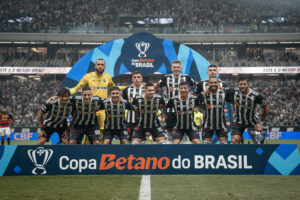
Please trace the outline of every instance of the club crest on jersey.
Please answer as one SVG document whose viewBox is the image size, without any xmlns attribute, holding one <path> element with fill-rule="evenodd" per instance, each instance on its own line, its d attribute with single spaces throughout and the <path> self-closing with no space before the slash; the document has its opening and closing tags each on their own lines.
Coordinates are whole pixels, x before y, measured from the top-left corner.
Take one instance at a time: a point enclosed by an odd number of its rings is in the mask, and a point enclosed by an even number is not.
<svg viewBox="0 0 300 200">
<path fill-rule="evenodd" d="M 104 84 L 106 81 L 106 79 L 103 79 Z"/>
</svg>

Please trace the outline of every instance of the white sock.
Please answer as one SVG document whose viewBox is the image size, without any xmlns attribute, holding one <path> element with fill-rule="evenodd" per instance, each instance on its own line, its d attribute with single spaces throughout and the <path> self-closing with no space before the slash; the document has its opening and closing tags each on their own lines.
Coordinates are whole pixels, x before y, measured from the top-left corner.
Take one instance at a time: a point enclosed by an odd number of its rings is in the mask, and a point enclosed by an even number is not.
<svg viewBox="0 0 300 200">
<path fill-rule="evenodd" d="M 189 137 L 185 134 L 182 139 L 182 143 L 185 144 L 190 144 L 190 142 Z"/>
<path fill-rule="evenodd" d="M 167 139 L 166 144 L 173 144 L 172 134 L 168 132 L 167 135 Z"/>
</svg>

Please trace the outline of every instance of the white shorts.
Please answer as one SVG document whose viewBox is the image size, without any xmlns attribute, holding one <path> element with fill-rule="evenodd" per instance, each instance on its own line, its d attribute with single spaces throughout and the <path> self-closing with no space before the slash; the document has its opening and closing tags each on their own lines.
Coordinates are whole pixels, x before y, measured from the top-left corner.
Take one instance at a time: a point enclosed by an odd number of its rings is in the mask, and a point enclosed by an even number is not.
<svg viewBox="0 0 300 200">
<path fill-rule="evenodd" d="M 6 127 L 4 128 L 0 128 L 0 136 L 4 136 L 5 135 L 10 136 L 11 131 L 10 133 L 10 127 Z"/>
</svg>

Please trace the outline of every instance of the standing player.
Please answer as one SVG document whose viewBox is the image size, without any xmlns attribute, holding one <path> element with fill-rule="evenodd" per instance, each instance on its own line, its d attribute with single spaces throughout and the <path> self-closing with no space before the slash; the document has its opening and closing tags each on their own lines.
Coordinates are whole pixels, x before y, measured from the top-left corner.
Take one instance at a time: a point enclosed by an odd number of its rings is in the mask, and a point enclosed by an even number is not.
<svg viewBox="0 0 300 200">
<path fill-rule="evenodd" d="M 238 89 L 232 89 L 228 90 L 230 97 L 229 101 L 233 104 L 234 112 L 234 122 L 231 133 L 232 137 L 232 144 L 239 144 L 243 134 L 246 128 L 248 128 L 248 131 L 254 143 L 257 144 L 264 143 L 265 133 L 262 133 L 262 129 L 263 123 L 266 119 L 267 115 L 270 110 L 269 106 L 261 95 L 249 88 L 249 81 L 245 77 L 241 77 L 238 81 Z M 263 114 L 262 112 L 261 116 L 258 120 L 257 111 L 259 105 L 263 110 Z"/>
<path fill-rule="evenodd" d="M 95 96 L 105 99 L 107 98 L 108 88 L 112 87 L 115 85 L 110 75 L 109 74 L 104 72 L 104 71 L 106 67 L 105 62 L 103 59 L 99 59 L 96 61 L 95 68 L 96 72 L 92 72 L 85 75 L 77 85 L 77 86 L 70 90 L 71 94 L 72 95 L 76 93 L 82 88 L 86 85 L 88 85 L 92 90 L 92 95 Z M 103 136 L 104 124 L 105 117 L 105 113 L 104 111 L 100 111 L 96 113 L 99 125 L 99 127 Z"/>
<path fill-rule="evenodd" d="M 164 76 L 163 79 L 159 80 L 157 84 L 160 87 L 166 87 L 167 91 L 167 101 L 173 97 L 179 95 L 179 91 L 178 90 L 180 82 L 186 82 L 191 86 L 196 86 L 198 83 L 193 80 L 192 78 L 187 75 L 183 74 L 181 74 L 182 67 L 181 66 L 181 61 L 177 60 L 174 60 L 171 67 L 172 73 Z M 167 108 L 167 117 L 166 121 L 167 125 L 166 127 L 169 136 L 172 131 L 172 129 L 175 125 L 175 123 L 173 123 L 176 119 L 175 115 L 174 110 L 168 110 Z M 189 143 L 188 138 L 183 138 L 184 143 Z"/>
<path fill-rule="evenodd" d="M 195 87 L 195 91 L 194 93 L 198 96 L 208 88 L 208 79 L 200 81 L 196 88 Z M 210 65 L 208 68 L 208 69 L 207 73 L 209 78 L 212 77 L 217 77 L 218 73 L 218 70 L 216 65 Z M 219 83 L 219 87 L 221 88 L 225 88 L 226 87 L 226 83 L 221 80 L 218 78 Z"/>
<path fill-rule="evenodd" d="M 196 86 L 198 83 L 193 80 L 192 78 L 187 75 L 183 74 L 181 74 L 182 67 L 181 66 L 181 61 L 177 60 L 174 60 L 172 63 L 171 69 L 173 73 L 171 74 L 165 75 L 162 79 L 158 81 L 157 85 L 160 87 L 164 87 L 164 85 L 167 89 L 167 100 L 168 100 L 174 96 L 178 96 L 179 94 L 179 90 L 178 90 L 180 82 L 187 82 L 189 86 Z"/>
<path fill-rule="evenodd" d="M 5 106 L 4 105 L 1 109 L 0 116 L 0 129 L 1 141 L 1 145 L 4 145 L 4 137 L 6 134 L 7 138 L 7 142 L 9 146 L 10 142 L 10 127 L 13 121 L 13 117 L 12 114 L 10 114 Z"/>
<path fill-rule="evenodd" d="M 112 138 L 113 140 L 114 135 L 117 135 L 120 139 L 120 143 L 123 144 L 128 144 L 128 139 L 127 141 L 128 134 L 126 130 L 125 121 L 125 110 L 127 109 L 131 109 L 131 104 L 127 102 L 128 101 L 122 99 L 120 89 L 117 87 L 112 87 L 110 90 L 110 98 L 104 101 L 104 107 L 101 108 L 102 109 L 104 108 L 106 113 L 105 125 L 104 140 L 104 144 L 111 144 Z"/>
<path fill-rule="evenodd" d="M 132 105 L 134 106 L 135 110 L 139 116 L 139 119 L 138 124 L 134 131 L 132 138 L 132 144 L 136 144 L 140 143 L 145 140 L 146 136 L 146 132 L 150 132 L 155 140 L 157 142 L 161 144 L 165 142 L 165 136 L 164 138 L 163 130 L 158 119 L 158 118 L 157 114 L 159 109 L 163 107 L 165 103 L 164 99 L 160 96 L 159 95 L 155 95 L 155 89 L 153 84 L 151 83 L 147 83 L 145 87 L 145 94 L 142 96 L 137 97 L 133 99 Z"/>
<path fill-rule="evenodd" d="M 38 140 L 37 144 L 39 145 L 43 145 L 46 141 L 48 141 L 51 135 L 55 132 L 57 132 L 60 138 L 61 142 L 65 143 L 63 144 L 68 144 L 68 134 L 69 130 L 67 130 L 67 120 L 69 116 L 69 115 L 73 115 L 75 111 L 74 107 L 70 102 L 69 104 L 70 92 L 69 90 L 65 88 L 60 88 L 57 95 L 58 97 L 59 98 L 49 103 L 44 105 L 38 113 L 38 122 L 40 126 L 40 131 L 38 135 Z M 46 114 L 46 118 L 44 121 L 43 115 Z"/>
<path fill-rule="evenodd" d="M 167 108 L 176 110 L 175 111 L 176 121 L 175 129 L 174 127 L 172 135 L 174 145 L 175 144 L 180 144 L 180 143 L 182 139 L 185 134 L 188 135 L 189 139 L 195 144 L 200 144 L 200 140 L 197 127 L 196 126 L 194 120 L 194 110 L 196 102 L 196 97 L 191 95 L 189 95 L 189 84 L 186 82 L 181 82 L 179 85 L 179 95 L 173 97 L 168 101 Z"/>
<path fill-rule="evenodd" d="M 132 102 L 133 99 L 138 96 L 142 96 L 144 93 L 145 87 L 142 85 L 143 79 L 141 72 L 137 71 L 134 71 L 132 74 L 132 85 L 125 88 L 125 89 L 123 92 L 123 99 L 124 99 L 129 102 Z M 128 137 L 129 142 L 131 142 L 132 136 L 133 131 L 136 126 L 137 120 L 137 116 L 134 110 L 128 110 L 126 122 L 127 125 Z"/>
<path fill-rule="evenodd" d="M 92 91 L 88 86 L 84 86 L 82 90 L 81 96 L 75 96 L 71 97 L 70 101 L 74 106 L 76 110 L 76 114 L 73 117 L 68 129 L 69 131 L 73 127 L 71 134 L 70 140 L 70 144 L 79 144 L 83 137 L 85 133 L 93 145 L 94 144 L 100 144 L 100 132 L 96 116 L 96 112 L 100 110 L 100 107 L 103 107 L 103 101 L 100 97 L 96 96 L 92 96 Z"/>
<path fill-rule="evenodd" d="M 208 91 L 206 96 L 204 97 L 202 93 L 198 96 L 197 100 L 201 109 L 204 109 L 204 114 L 203 133 L 202 135 L 204 144 L 211 144 L 214 132 L 215 132 L 221 144 L 227 144 L 228 138 L 227 133 L 228 131 L 226 126 L 224 110 L 225 103 L 228 99 L 228 95 L 226 95 L 224 91 L 219 89 L 219 79 L 215 77 L 210 77 L 208 81 Z"/>
</svg>

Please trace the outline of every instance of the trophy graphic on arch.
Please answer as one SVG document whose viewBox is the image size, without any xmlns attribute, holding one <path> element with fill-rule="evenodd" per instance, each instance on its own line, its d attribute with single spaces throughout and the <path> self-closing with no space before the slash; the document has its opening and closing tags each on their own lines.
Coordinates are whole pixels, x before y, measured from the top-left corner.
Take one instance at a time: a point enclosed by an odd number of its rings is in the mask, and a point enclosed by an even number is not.
<svg viewBox="0 0 300 200">
<path fill-rule="evenodd" d="M 147 56 L 146 53 L 150 46 L 150 43 L 147 43 L 142 41 L 142 42 L 137 43 L 135 44 L 137 49 L 139 52 L 138 57 L 145 57 Z"/>
</svg>

